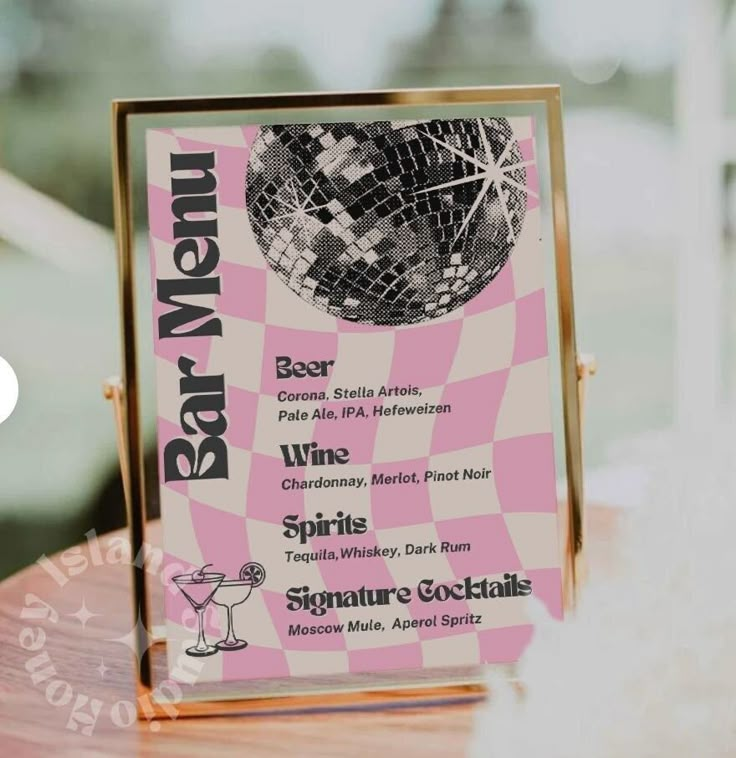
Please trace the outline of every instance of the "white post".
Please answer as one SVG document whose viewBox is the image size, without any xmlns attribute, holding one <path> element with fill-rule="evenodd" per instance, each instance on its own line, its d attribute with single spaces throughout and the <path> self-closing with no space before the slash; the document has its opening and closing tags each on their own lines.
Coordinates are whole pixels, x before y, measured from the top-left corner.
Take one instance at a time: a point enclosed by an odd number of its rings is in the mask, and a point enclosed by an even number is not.
<svg viewBox="0 0 736 758">
<path fill-rule="evenodd" d="M 679 213 L 671 222 L 679 232 L 677 268 L 675 400 L 676 421 L 681 431 L 690 432 L 714 420 L 721 392 L 721 298 L 723 251 L 722 224 L 722 144 L 723 96 L 721 39 L 722 35 L 722 3 L 718 0 L 681 0 L 678 14 L 680 27 L 675 110 L 679 141 L 680 194 Z"/>
</svg>

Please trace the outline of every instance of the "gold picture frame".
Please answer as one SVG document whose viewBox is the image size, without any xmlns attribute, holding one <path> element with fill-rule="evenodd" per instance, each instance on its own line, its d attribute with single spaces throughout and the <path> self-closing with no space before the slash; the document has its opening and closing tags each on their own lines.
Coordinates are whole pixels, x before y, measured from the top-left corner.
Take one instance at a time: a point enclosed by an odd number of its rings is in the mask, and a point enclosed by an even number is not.
<svg viewBox="0 0 736 758">
<path fill-rule="evenodd" d="M 566 609 L 573 606 L 583 571 L 584 525 L 581 419 L 586 378 L 596 370 L 592 359 L 579 357 L 576 346 L 560 86 L 554 85 L 439 89 L 410 89 L 354 92 L 113 100 L 112 122 L 115 232 L 118 258 L 122 353 L 122 376 L 106 381 L 105 396 L 113 400 L 132 555 L 139 555 L 146 542 L 146 503 L 136 327 L 130 124 L 132 117 L 144 115 L 279 111 L 288 110 L 439 106 L 540 105 L 544 107 L 548 135 L 552 222 L 554 242 L 567 493 L 561 519 L 564 533 L 563 592 Z M 306 684 L 294 693 L 245 694 L 224 690 L 176 704 L 179 717 L 242 712 L 283 712 L 296 710 L 469 701 L 483 697 L 484 689 L 478 681 L 434 675 L 423 682 L 397 674 L 380 678 L 355 678 L 352 686 L 323 684 L 312 691 Z M 162 632 L 153 627 L 150 609 L 150 591 L 145 565 L 133 565 L 132 577 L 134 617 L 137 623 L 139 712 L 146 717 L 165 716 L 171 711 L 156 701 L 150 641 L 165 642 Z"/>
</svg>

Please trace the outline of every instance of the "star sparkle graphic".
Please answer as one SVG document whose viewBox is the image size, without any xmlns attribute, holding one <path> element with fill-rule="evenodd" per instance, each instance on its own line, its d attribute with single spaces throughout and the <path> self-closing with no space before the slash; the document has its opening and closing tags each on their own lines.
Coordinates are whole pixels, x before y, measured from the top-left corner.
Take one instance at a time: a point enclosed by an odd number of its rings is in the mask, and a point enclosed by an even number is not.
<svg viewBox="0 0 736 758">
<path fill-rule="evenodd" d="M 139 613 L 135 624 L 128 633 L 116 638 L 109 638 L 105 641 L 111 642 L 115 642 L 125 645 L 137 658 L 139 663 L 146 652 L 151 648 L 154 643 L 154 638 L 143 624 Z"/>
<path fill-rule="evenodd" d="M 317 188 L 316 182 L 308 193 L 298 189 L 292 179 L 283 186 L 287 193 L 286 199 L 282 199 L 281 193 L 274 199 L 285 208 L 285 212 L 275 215 L 272 220 L 286 220 L 296 223 L 301 231 L 306 235 L 309 230 L 310 222 L 315 222 L 319 228 L 319 222 L 310 214 L 328 206 L 327 204 L 317 205 L 312 202 L 312 197 Z"/>
<path fill-rule="evenodd" d="M 77 612 L 65 614 L 78 620 L 85 630 L 87 622 L 93 618 L 102 615 L 100 614 L 91 612 L 86 605 L 85 599 L 83 598 L 81 607 Z"/>
<path fill-rule="evenodd" d="M 99 666 L 95 669 L 99 674 L 101 679 L 104 679 L 105 673 L 110 670 L 104 663 L 104 659 L 100 657 L 100 662 Z"/>
<path fill-rule="evenodd" d="M 452 243 L 454 245 L 466 230 L 472 218 L 486 196 L 492 188 L 498 197 L 503 215 L 509 232 L 508 238 L 512 243 L 516 242 L 512 221 L 512 213 L 509 209 L 503 185 L 508 185 L 522 191 L 535 198 L 537 194 L 508 175 L 511 172 L 534 164 L 534 161 L 523 161 L 508 165 L 503 165 L 511 149 L 515 143 L 513 137 L 509 137 L 507 142 L 497 161 L 494 161 L 493 155 L 482 119 L 478 118 L 477 123 L 486 162 L 442 140 L 427 132 L 421 132 L 424 136 L 428 137 L 434 142 L 475 167 L 476 172 L 462 178 L 419 190 L 414 194 L 423 194 L 473 182 L 483 181 L 479 191 Z"/>
</svg>

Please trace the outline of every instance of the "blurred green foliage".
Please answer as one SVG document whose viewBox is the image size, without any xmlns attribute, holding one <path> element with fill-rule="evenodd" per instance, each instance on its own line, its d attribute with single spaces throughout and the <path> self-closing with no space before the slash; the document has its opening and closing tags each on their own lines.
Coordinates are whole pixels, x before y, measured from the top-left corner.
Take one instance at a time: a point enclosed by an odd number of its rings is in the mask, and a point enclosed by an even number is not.
<svg viewBox="0 0 736 758">
<path fill-rule="evenodd" d="M 161 32 L 168 28 L 177 4 L 135 1 L 123 3 L 80 0 L 0 0 L 0 70 L 6 69 L 0 80 L 2 119 L 0 138 L 0 165 L 89 218 L 111 226 L 111 178 L 109 152 L 109 102 L 114 97 L 128 97 L 316 90 L 324 87 L 300 52 L 282 45 L 219 55 L 214 39 L 212 56 L 194 66 L 187 65 L 185 48 L 178 66 Z M 663 121 L 671 120 L 671 71 L 631 77 L 623 68 L 607 83 L 592 87 L 576 80 L 566 65 L 550 56 L 534 35 L 532 11 L 527 4 L 513 0 L 499 8 L 499 3 L 465 3 L 461 0 L 439 1 L 427 32 L 392 49 L 375 51 L 389 57 L 375 87 L 463 85 L 553 81 L 562 83 L 567 106 L 624 106 Z"/>
</svg>

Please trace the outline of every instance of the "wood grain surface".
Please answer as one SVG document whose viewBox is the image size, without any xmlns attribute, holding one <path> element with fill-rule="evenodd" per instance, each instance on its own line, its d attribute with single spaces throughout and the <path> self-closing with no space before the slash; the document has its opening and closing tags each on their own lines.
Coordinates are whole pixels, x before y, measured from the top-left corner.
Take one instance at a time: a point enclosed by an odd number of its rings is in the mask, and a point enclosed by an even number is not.
<svg viewBox="0 0 736 758">
<path fill-rule="evenodd" d="M 0 756 L 123 756 L 142 755 L 193 756 L 352 756 L 450 757 L 465 755 L 472 733 L 475 705 L 282 716 L 242 716 L 130 722 L 135 694 L 133 656 L 124 639 L 131 632 L 130 569 L 124 533 L 117 532 L 38 562 L 0 584 Z M 589 555 L 594 568 L 610 564 L 617 511 L 598 507 L 590 511 Z M 156 522 L 149 527 L 148 540 L 153 545 L 160 539 L 160 526 Z"/>
</svg>

